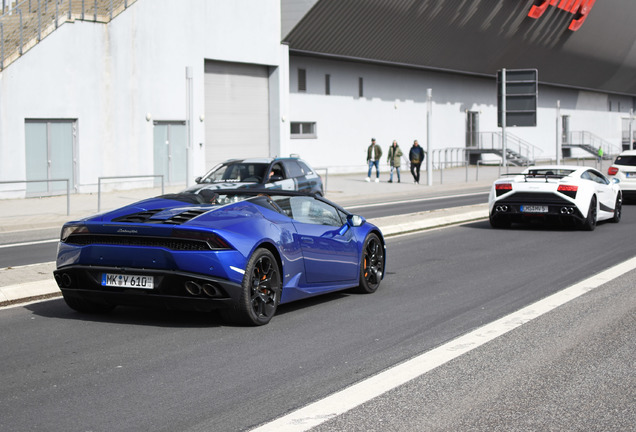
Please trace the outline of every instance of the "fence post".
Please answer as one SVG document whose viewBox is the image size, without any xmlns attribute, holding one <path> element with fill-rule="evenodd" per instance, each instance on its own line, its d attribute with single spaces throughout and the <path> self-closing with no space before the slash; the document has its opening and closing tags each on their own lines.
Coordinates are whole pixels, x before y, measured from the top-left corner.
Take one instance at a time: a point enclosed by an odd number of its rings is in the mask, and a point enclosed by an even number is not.
<svg viewBox="0 0 636 432">
<path fill-rule="evenodd" d="M 102 177 L 98 177 L 98 210 L 97 208 L 98 213 L 100 212 L 101 208 L 101 183 Z"/>
<path fill-rule="evenodd" d="M 71 215 L 70 214 L 70 179 L 66 179 L 67 193 L 67 216 Z"/>
<path fill-rule="evenodd" d="M 3 69 L 4 65 L 4 40 L 3 23 L 0 22 L 0 71 Z"/>
<path fill-rule="evenodd" d="M 19 54 L 22 55 L 23 55 L 23 23 L 22 10 L 20 9 L 18 9 L 19 14 L 20 30 L 20 39 Z"/>
</svg>

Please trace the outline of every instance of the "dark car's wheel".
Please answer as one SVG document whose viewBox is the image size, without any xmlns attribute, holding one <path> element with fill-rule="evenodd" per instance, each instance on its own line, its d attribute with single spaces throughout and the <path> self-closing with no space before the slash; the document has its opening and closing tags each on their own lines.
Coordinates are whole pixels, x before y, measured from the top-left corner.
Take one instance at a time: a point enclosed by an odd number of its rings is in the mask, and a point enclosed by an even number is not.
<svg viewBox="0 0 636 432">
<path fill-rule="evenodd" d="M 91 313 L 93 314 L 110 312 L 115 306 L 110 304 L 100 303 L 85 299 L 63 294 L 64 300 L 69 307 L 74 310 L 83 313 Z"/>
<path fill-rule="evenodd" d="M 253 253 L 248 262 L 242 284 L 242 293 L 236 310 L 228 311 L 224 316 L 235 323 L 247 325 L 263 325 L 268 323 L 275 314 L 279 303 L 282 288 L 281 275 L 277 261 L 269 250 L 260 248 Z"/>
<path fill-rule="evenodd" d="M 583 229 L 587 231 L 592 231 L 595 229 L 597 222 L 597 203 L 596 198 L 597 197 L 593 196 L 590 203 L 587 216 L 583 224 Z"/>
<path fill-rule="evenodd" d="M 612 217 L 611 222 L 616 223 L 620 222 L 622 215 L 622 194 L 619 192 L 616 199 L 613 219 Z"/>
<path fill-rule="evenodd" d="M 370 233 L 366 238 L 364 244 L 361 257 L 360 270 L 359 285 L 355 291 L 361 293 L 372 293 L 377 290 L 381 282 L 384 269 L 384 248 L 379 238 L 376 234 Z"/>
</svg>

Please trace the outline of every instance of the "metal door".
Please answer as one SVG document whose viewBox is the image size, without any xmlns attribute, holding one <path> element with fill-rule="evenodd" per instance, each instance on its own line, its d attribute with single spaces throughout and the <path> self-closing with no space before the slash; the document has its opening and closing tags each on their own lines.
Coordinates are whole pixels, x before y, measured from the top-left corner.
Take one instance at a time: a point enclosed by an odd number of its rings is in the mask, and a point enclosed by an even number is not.
<svg viewBox="0 0 636 432">
<path fill-rule="evenodd" d="M 182 184 L 186 182 L 186 129 L 185 122 L 181 121 L 174 122 L 162 121 L 154 121 L 154 175 L 164 175 L 164 182 L 167 184 Z M 161 179 L 156 179 L 155 184 L 160 184 Z"/>
<path fill-rule="evenodd" d="M 467 111 L 466 126 L 466 148 L 477 148 L 479 145 L 479 112 L 473 111 Z"/>
<path fill-rule="evenodd" d="M 26 180 L 68 179 L 70 188 L 76 190 L 76 120 L 25 120 Z M 57 182 L 26 183 L 27 195 L 52 194 L 66 191 L 66 182 Z"/>
</svg>

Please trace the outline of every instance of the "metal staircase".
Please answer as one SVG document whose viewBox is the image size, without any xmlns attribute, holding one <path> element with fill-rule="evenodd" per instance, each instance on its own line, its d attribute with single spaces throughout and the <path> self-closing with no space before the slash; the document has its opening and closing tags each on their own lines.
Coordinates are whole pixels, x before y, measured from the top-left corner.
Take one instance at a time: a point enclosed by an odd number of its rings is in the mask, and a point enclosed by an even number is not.
<svg viewBox="0 0 636 432">
<path fill-rule="evenodd" d="M 518 166 L 527 166 L 533 164 L 537 154 L 543 152 L 540 148 L 508 132 L 506 134 L 506 150 L 505 155 L 507 164 Z M 475 145 L 467 147 L 471 163 L 475 163 L 484 153 L 493 154 L 504 157 L 502 132 L 481 132 Z"/>
<path fill-rule="evenodd" d="M 607 160 L 612 159 L 612 155 L 616 155 L 622 150 L 621 146 L 613 144 L 588 131 L 573 131 L 566 135 L 561 146 L 565 157 L 572 149 L 578 148 L 596 157 L 599 157 L 599 149 L 603 149 L 603 159 Z"/>
<path fill-rule="evenodd" d="M 23 0 L 3 2 L 0 11 L 0 72 L 7 67 L 64 23 L 78 20 L 104 23 L 108 22 L 138 0 Z"/>
</svg>

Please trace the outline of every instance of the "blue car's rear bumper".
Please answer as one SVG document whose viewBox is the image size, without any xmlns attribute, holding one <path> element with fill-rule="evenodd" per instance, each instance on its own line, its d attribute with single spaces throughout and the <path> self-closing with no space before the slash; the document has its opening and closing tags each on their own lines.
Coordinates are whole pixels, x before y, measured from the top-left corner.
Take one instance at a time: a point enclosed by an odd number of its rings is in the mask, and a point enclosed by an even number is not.
<svg viewBox="0 0 636 432">
<path fill-rule="evenodd" d="M 242 289 L 240 284 L 221 279 L 193 273 L 173 271 L 145 269 L 104 267 L 72 265 L 54 271 L 55 278 L 64 296 L 80 298 L 100 303 L 112 305 L 145 306 L 158 306 L 172 309 L 206 311 L 222 308 L 232 307 L 238 301 Z M 102 277 L 103 273 L 111 273 L 153 276 L 155 286 L 151 289 L 129 288 L 102 286 Z M 190 291 L 185 287 L 189 283 Z"/>
</svg>

